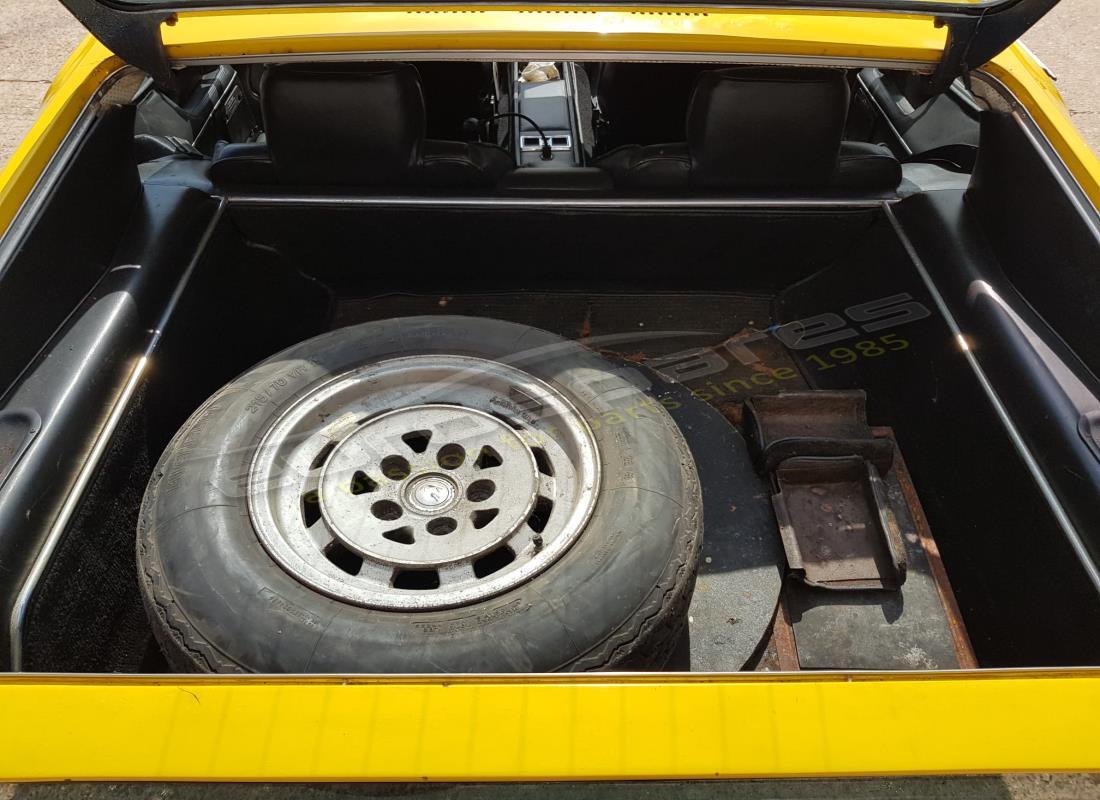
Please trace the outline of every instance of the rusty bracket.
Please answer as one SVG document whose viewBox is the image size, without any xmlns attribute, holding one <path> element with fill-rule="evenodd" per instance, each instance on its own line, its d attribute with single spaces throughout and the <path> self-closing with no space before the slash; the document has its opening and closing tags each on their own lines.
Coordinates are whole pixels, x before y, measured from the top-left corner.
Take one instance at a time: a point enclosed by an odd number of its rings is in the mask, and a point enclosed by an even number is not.
<svg viewBox="0 0 1100 800">
<path fill-rule="evenodd" d="M 906 574 L 905 548 L 881 478 L 892 467 L 894 452 L 892 441 L 874 437 L 866 419 L 866 395 L 860 391 L 822 391 L 789 393 L 751 398 L 745 402 L 744 424 L 760 471 L 771 476 L 775 491 L 773 502 L 791 575 L 814 587 L 838 590 L 896 590 L 904 583 Z"/>
<path fill-rule="evenodd" d="M 746 435 L 753 449 L 757 467 L 763 473 L 773 472 L 779 464 L 790 458 L 803 456 L 834 457 L 857 455 L 874 464 L 882 475 L 888 472 L 892 464 L 894 452 L 893 444 L 889 441 L 874 438 L 866 418 L 866 394 L 861 391 L 807 391 L 755 396 L 744 403 L 744 424 Z"/>
</svg>

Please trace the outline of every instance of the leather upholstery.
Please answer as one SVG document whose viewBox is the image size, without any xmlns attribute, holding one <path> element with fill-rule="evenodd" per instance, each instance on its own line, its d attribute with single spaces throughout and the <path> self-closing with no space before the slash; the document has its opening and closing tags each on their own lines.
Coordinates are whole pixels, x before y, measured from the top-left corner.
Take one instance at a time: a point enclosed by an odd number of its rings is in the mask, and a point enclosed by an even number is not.
<svg viewBox="0 0 1100 800">
<path fill-rule="evenodd" d="M 900 165 L 887 149 L 875 145 L 841 141 L 851 94 L 844 72 L 838 70 L 777 68 L 733 68 L 703 72 L 697 79 L 688 112 L 685 143 L 618 148 L 596 163 L 611 172 L 619 187 L 671 188 L 684 186 L 765 190 L 827 188 L 858 190 L 885 190 L 895 188 L 901 181 Z"/>
<path fill-rule="evenodd" d="M 426 136 L 430 139 L 445 140 L 466 140 L 470 137 L 465 128 L 466 119 L 473 117 L 482 117 L 491 110 L 486 97 L 494 93 L 493 68 L 491 64 L 479 62 L 447 61 L 419 61 L 414 64 L 419 76 L 426 108 L 430 110 L 427 120 Z"/>
<path fill-rule="evenodd" d="M 599 103 L 601 125 L 597 144 L 603 153 L 626 144 L 649 145 L 672 141 L 682 137 L 684 121 L 695 81 L 702 71 L 712 69 L 713 65 L 688 63 L 597 62 L 586 65 L 591 78 L 591 88 Z"/>
<path fill-rule="evenodd" d="M 204 158 L 204 154 L 189 141 L 181 137 L 166 135 L 156 135 L 144 133 L 134 135 L 134 153 L 136 162 L 140 164 L 164 158 Z"/>
<path fill-rule="evenodd" d="M 292 184 L 297 185 L 479 187 L 492 187 L 503 173 L 514 166 L 510 155 L 491 145 L 426 140 L 425 135 L 425 108 L 418 73 L 412 65 L 401 63 L 361 63 L 349 64 L 276 65 L 266 71 L 261 81 L 260 92 L 267 139 L 264 143 L 218 145 L 211 173 L 216 184 Z"/>
<path fill-rule="evenodd" d="M 858 190 L 892 189 L 897 188 L 902 179 L 902 169 L 900 164 L 886 146 L 862 142 L 844 141 L 841 145 L 837 167 L 830 185 L 838 188 Z"/>
<path fill-rule="evenodd" d="M 647 146 L 627 145 L 613 150 L 597 160 L 595 165 L 610 172 L 616 187 L 673 188 L 688 186 L 692 183 L 692 164 L 687 143 L 671 143 Z"/>
</svg>

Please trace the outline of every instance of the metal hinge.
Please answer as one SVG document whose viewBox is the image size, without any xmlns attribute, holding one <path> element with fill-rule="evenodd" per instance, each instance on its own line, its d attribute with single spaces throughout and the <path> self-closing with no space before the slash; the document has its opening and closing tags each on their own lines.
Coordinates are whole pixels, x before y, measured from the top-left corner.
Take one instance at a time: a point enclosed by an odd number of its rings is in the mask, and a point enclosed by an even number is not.
<svg viewBox="0 0 1100 800">
<path fill-rule="evenodd" d="M 983 9 L 976 15 L 957 15 L 937 17 L 936 24 L 940 27 L 946 26 L 948 30 L 943 56 L 927 83 L 927 93 L 932 96 L 946 91 L 955 79 L 968 76 L 970 71 L 987 63 L 1019 39 L 1061 0 L 1018 0 L 1014 4 Z"/>
<path fill-rule="evenodd" d="M 175 18 L 174 12 L 161 10 L 120 10 L 104 4 L 101 0 L 60 0 L 70 13 L 104 45 L 129 64 L 147 73 L 160 89 L 170 89 L 172 84 L 172 72 L 160 34 L 160 25 Z"/>
</svg>

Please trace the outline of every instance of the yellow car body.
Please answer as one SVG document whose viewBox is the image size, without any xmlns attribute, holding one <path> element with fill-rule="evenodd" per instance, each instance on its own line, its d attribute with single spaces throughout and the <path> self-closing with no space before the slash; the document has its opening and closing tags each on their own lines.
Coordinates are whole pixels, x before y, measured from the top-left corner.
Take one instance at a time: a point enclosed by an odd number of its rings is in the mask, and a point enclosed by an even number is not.
<svg viewBox="0 0 1100 800">
<path fill-rule="evenodd" d="M 9 674 L 0 676 L 0 780 L 385 781 L 517 781 L 888 775 L 1100 770 L 1100 669 L 796 674 L 393 677 L 60 676 Z M 942 56 L 946 34 L 930 15 L 861 11 L 659 7 L 471 7 L 323 7 L 180 12 L 160 31 L 169 59 L 176 64 L 215 63 L 289 56 L 432 54 L 437 58 L 518 53 L 547 59 L 612 54 L 626 58 L 708 57 L 716 60 L 854 65 L 884 63 L 928 71 Z M 72 53 L 47 95 L 39 118 L 0 176 L 0 232 L 11 223 L 87 104 L 125 63 L 90 36 Z M 1100 162 L 1076 130 L 1052 80 L 1025 47 L 1016 43 L 980 69 L 1010 92 L 1017 113 L 1031 118 L 1093 203 L 1100 206 Z"/>
</svg>

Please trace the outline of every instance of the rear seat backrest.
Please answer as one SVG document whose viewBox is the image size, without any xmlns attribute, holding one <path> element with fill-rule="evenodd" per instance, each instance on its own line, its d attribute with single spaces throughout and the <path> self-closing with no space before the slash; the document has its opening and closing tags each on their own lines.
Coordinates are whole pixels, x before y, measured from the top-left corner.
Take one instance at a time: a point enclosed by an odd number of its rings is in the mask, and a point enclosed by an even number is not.
<svg viewBox="0 0 1100 800">
<path fill-rule="evenodd" d="M 900 165 L 887 149 L 871 144 L 842 141 L 850 97 L 846 74 L 839 69 L 739 68 L 705 71 L 697 79 L 688 111 L 685 143 L 619 148 L 600 159 L 598 165 L 610 171 L 617 185 L 625 187 L 666 188 L 687 186 L 763 190 L 785 190 L 832 188 L 874 191 L 895 189 L 901 180 Z"/>
<path fill-rule="evenodd" d="M 259 86 L 267 140 L 261 144 L 220 144 L 210 172 L 215 185 L 286 184 L 324 186 L 450 186 L 491 187 L 514 163 L 509 155 L 495 146 L 457 142 L 438 142 L 425 139 L 425 108 L 417 70 L 408 63 L 276 65 L 267 70 Z"/>
<path fill-rule="evenodd" d="M 715 67 L 711 64 L 632 62 L 591 62 L 587 66 L 592 86 L 592 94 L 598 99 L 600 124 L 598 143 L 601 153 L 625 144 L 649 145 L 673 141 L 683 136 L 683 125 L 694 84 L 701 72 Z"/>
<path fill-rule="evenodd" d="M 696 185 L 761 187 L 774 186 L 809 187 L 830 183 L 837 159 L 849 101 L 849 89 L 843 72 L 828 70 L 772 70 L 730 69 L 704 73 L 697 80 L 687 119 L 687 138 L 690 148 L 693 181 Z"/>
</svg>

